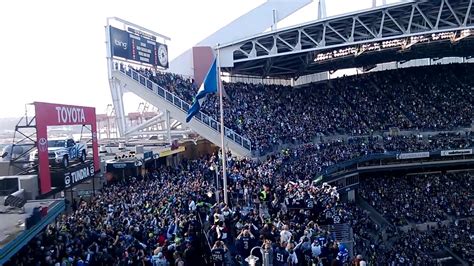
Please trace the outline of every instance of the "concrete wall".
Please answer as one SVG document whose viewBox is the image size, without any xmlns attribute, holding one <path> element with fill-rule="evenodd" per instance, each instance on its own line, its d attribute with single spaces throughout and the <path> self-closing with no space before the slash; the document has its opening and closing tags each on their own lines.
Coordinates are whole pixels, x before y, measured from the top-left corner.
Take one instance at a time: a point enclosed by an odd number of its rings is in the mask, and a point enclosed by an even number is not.
<svg viewBox="0 0 474 266">
<path fill-rule="evenodd" d="M 36 175 L 22 175 L 17 177 L 20 179 L 20 184 L 21 188 L 25 190 L 25 197 L 27 200 L 31 200 L 36 199 L 36 198 L 39 194 L 38 176 Z"/>
<path fill-rule="evenodd" d="M 181 144 L 186 147 L 185 148 L 185 152 L 178 154 L 182 158 L 180 159 L 185 159 L 192 160 L 197 159 L 208 154 L 211 154 L 219 149 L 219 148 L 212 143 L 207 140 L 204 139 L 202 140 L 197 141 L 197 144 L 194 144 L 194 142 L 188 142 Z"/>
<path fill-rule="evenodd" d="M 9 161 L 0 161 L 0 176 L 8 176 L 15 175 L 21 172 L 22 170 L 14 166 L 11 166 Z"/>
<path fill-rule="evenodd" d="M 7 176 L 1 176 L 2 181 L 3 180 L 8 180 L 8 182 L 14 182 L 15 185 L 10 186 L 6 189 L 15 191 L 18 189 L 24 189 L 24 193 L 23 195 L 26 200 L 34 200 L 39 195 L 38 176 L 36 175 L 9 175 Z"/>
</svg>

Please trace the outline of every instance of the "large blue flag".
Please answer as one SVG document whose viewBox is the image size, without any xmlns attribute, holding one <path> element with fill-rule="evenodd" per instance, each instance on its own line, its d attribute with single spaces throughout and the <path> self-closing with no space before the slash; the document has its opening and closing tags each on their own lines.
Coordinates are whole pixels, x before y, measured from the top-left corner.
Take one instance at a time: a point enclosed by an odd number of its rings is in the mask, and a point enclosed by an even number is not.
<svg viewBox="0 0 474 266">
<path fill-rule="evenodd" d="M 186 119 L 187 123 L 198 113 L 202 105 L 206 99 L 208 94 L 217 92 L 218 85 L 217 76 L 217 64 L 215 59 L 208 72 L 195 97 L 193 103 L 188 112 Z"/>
</svg>

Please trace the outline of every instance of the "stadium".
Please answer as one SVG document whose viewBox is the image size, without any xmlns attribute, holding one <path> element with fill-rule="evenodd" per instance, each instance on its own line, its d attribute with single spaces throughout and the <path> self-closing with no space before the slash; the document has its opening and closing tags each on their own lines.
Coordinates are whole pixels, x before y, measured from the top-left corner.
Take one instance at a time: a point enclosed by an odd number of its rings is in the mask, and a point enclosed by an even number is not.
<svg viewBox="0 0 474 266">
<path fill-rule="evenodd" d="M 367 266 L 378 265 L 474 265 L 474 0 L 413 0 L 373 6 L 369 9 L 329 17 L 325 15 L 326 0 L 318 0 L 318 20 L 279 29 L 278 23 L 312 2 L 308 0 L 288 1 L 268 0 L 169 61 L 169 37 L 119 17 L 107 17 L 105 28 L 107 75 L 112 103 L 102 115 L 93 107 L 37 102 L 28 105 L 25 115 L 14 127 L 13 141 L 5 144 L 0 163 L 0 265 L 127 265 L 156 266 L 179 265 Z M 143 100 L 137 112 L 126 113 L 126 93 Z"/>
</svg>

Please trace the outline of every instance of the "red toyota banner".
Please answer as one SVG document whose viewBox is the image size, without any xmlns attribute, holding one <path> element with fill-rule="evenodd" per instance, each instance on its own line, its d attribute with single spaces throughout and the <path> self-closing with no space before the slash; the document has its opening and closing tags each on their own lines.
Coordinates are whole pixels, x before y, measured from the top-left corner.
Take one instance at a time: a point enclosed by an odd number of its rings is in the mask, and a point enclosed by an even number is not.
<svg viewBox="0 0 474 266">
<path fill-rule="evenodd" d="M 39 102 L 34 102 L 36 119 L 37 138 L 38 160 L 39 167 L 38 172 L 40 183 L 40 191 L 42 195 L 51 191 L 51 175 L 49 166 L 48 151 L 48 140 L 47 127 L 50 126 L 73 125 L 90 125 L 92 133 L 93 163 L 95 169 L 100 169 L 98 151 L 97 130 L 95 108 L 89 107 L 58 104 Z"/>
</svg>

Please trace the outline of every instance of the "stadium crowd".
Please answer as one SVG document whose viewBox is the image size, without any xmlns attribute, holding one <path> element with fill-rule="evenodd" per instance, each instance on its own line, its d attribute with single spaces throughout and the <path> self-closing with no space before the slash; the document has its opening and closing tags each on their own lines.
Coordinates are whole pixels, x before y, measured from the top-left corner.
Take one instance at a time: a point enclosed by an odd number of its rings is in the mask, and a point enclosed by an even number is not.
<svg viewBox="0 0 474 266">
<path fill-rule="evenodd" d="M 474 208 L 473 191 L 474 177 L 472 173 L 468 172 L 462 172 L 460 173 L 436 174 L 421 175 L 389 176 L 378 177 L 365 179 L 360 185 L 359 194 L 364 198 L 393 224 L 399 226 L 411 223 L 439 222 L 451 218 L 462 218 L 474 216 Z"/>
<path fill-rule="evenodd" d="M 264 163 L 259 163 L 249 160 L 238 160 L 229 156 L 229 194 L 236 197 L 233 205 L 217 204 L 212 190 L 214 177 L 211 168 L 218 160 L 217 155 L 200 160 L 185 162 L 177 168 L 165 167 L 146 175 L 120 180 L 105 186 L 99 194 L 88 201 L 84 200 L 72 204 L 72 212 L 61 216 L 42 233 L 36 237 L 6 265 L 203 265 L 207 262 L 204 257 L 207 240 L 213 242 L 212 255 L 217 263 L 243 263 L 253 247 L 265 245 L 277 265 L 286 265 L 291 262 L 319 260 L 327 262 L 348 260 L 348 250 L 331 236 L 327 230 L 320 228 L 319 224 L 343 223 L 349 214 L 340 200 L 336 188 L 326 184 L 317 185 L 309 181 L 303 182 L 277 172 L 278 165 L 285 162 L 279 158 L 273 157 Z M 319 251 L 312 252 L 312 243 Z M 228 254 L 224 251 L 230 246 Z"/>
<path fill-rule="evenodd" d="M 473 147 L 473 133 L 444 133 L 428 136 L 382 136 L 374 133 L 395 126 L 405 129 L 451 129 L 470 124 L 473 116 L 472 73 L 470 66 L 441 66 L 437 77 L 431 77 L 432 69 L 399 70 L 338 79 L 325 84 L 311 84 L 310 88 L 292 89 L 287 87 L 238 84 L 226 84 L 226 125 L 250 139 L 256 149 L 263 155 L 283 143 L 300 144 L 268 157 L 264 162 L 228 157 L 229 194 L 232 200 L 229 206 L 215 200 L 214 168 L 219 164 L 218 156 L 214 155 L 194 161 L 186 161 L 176 167 L 163 167 L 144 175 L 116 181 L 104 187 L 100 193 L 90 199 L 72 203 L 72 211 L 59 218 L 18 253 L 7 265 L 201 265 L 212 262 L 216 265 L 243 265 L 252 248 L 259 247 L 268 253 L 274 265 L 342 265 L 351 261 L 356 265 L 431 265 L 435 262 L 433 254 L 446 246 L 467 261 L 473 262 L 473 224 L 464 218 L 473 216 L 472 173 L 430 175 L 386 176 L 361 180 L 359 194 L 389 221 L 396 226 L 433 221 L 439 225 L 423 232 L 414 229 L 404 232 L 395 227 L 382 228 L 370 218 L 370 213 L 351 203 L 342 203 L 335 187 L 310 181 L 332 165 L 362 156 L 378 153 L 427 151 Z M 196 89 L 192 80 L 180 76 L 139 69 L 140 73 L 191 103 Z M 333 228 L 350 225 L 354 233 L 356 257 L 349 258 L 349 247 L 337 241 Z M 210 96 L 203 109 L 216 117 L 218 109 L 216 97 Z M 445 219 L 454 220 L 449 226 L 440 224 Z M 131 69 L 120 66 L 125 72 Z M 258 251 L 251 254 L 261 257 Z M 209 252 L 211 257 L 202 256 Z M 360 137 L 350 135 L 370 135 Z"/>
<path fill-rule="evenodd" d="M 450 134 L 439 134 L 426 137 L 427 138 L 414 135 L 389 137 L 350 137 L 346 139 L 342 139 L 338 138 L 325 140 L 319 143 L 313 144 L 304 144 L 287 150 L 287 155 L 289 162 L 284 165 L 283 171 L 289 175 L 291 174 L 303 180 L 310 178 L 314 178 L 315 174 L 323 173 L 330 167 L 339 163 L 365 156 L 404 152 L 433 151 L 447 149 L 461 149 L 474 147 L 474 142 L 471 131 L 466 133 Z"/>
<path fill-rule="evenodd" d="M 73 204 L 72 212 L 57 219 L 56 223 L 49 225 L 46 231 L 38 236 L 12 260 L 10 265 L 73 265 L 167 265 L 168 261 L 174 261 L 178 266 L 180 261 L 188 265 L 204 263 L 202 259 L 204 238 L 200 229 L 201 224 L 192 204 L 205 197 L 207 184 L 202 178 L 200 165 L 193 164 L 186 170 L 166 168 L 142 178 L 142 177 L 126 179 L 103 188 L 100 194 L 88 201 L 82 200 L 77 204 Z"/>
<path fill-rule="evenodd" d="M 291 171 L 298 150 L 270 156 L 263 164 L 252 160 L 228 157 L 229 189 L 232 205 L 217 204 L 214 197 L 215 177 L 212 168 L 219 162 L 217 155 L 195 161 L 186 161 L 176 168 L 164 167 L 145 176 L 121 180 L 104 187 L 101 193 L 89 201 L 83 200 L 73 206 L 71 214 L 64 215 L 37 237 L 13 259 L 7 265 L 195 265 L 204 265 L 206 261 L 202 255 L 210 242 L 211 259 L 219 265 L 242 265 L 253 247 L 261 247 L 269 253 L 274 265 L 306 265 L 320 262 L 324 265 L 340 265 L 344 262 L 364 260 L 378 265 L 391 261 L 395 263 L 410 262 L 416 264 L 432 262 L 436 246 L 429 246 L 434 242 L 450 248 L 467 260 L 472 259 L 473 226 L 462 221 L 453 227 L 441 227 L 428 233 L 411 231 L 392 234 L 388 242 L 384 240 L 379 227 L 369 218 L 369 214 L 352 203 L 342 203 L 335 188 L 329 185 L 312 182 L 306 172 L 312 170 Z M 472 176 L 468 173 L 405 177 L 395 182 L 395 178 L 373 179 L 361 183 L 360 193 L 384 215 L 398 226 L 409 222 L 440 221 L 449 215 L 455 218 L 473 217 L 473 206 L 468 197 L 472 191 Z M 330 227 L 338 224 L 348 224 L 353 228 L 355 243 L 354 251 L 361 256 L 350 258 L 347 247 L 336 240 Z M 258 251 L 251 254 L 261 257 Z M 420 248 L 414 249 L 415 243 Z M 300 162 L 307 161 L 301 157 Z"/>
<path fill-rule="evenodd" d="M 361 246 L 355 248 L 356 252 L 364 253 L 370 265 L 438 265 L 437 258 L 453 257 L 450 255 L 441 255 L 446 252 L 445 248 L 449 248 L 453 252 L 469 264 L 474 264 L 474 232 L 473 228 L 474 224 L 472 220 L 457 220 L 441 225 L 431 227 L 423 231 L 412 228 L 407 231 L 394 230 L 391 235 L 384 240 L 378 236 L 370 235 L 366 238 L 362 238 Z"/>
<path fill-rule="evenodd" d="M 254 149 L 262 155 L 274 150 L 278 144 L 285 143 L 299 144 L 312 142 L 319 135 L 347 134 L 352 135 L 368 135 L 394 127 L 402 129 L 435 130 L 449 130 L 470 126 L 474 117 L 473 66 L 469 64 L 446 65 L 393 70 L 339 78 L 322 84 L 310 84 L 300 88 L 272 85 L 261 85 L 238 83 L 225 83 L 226 98 L 224 102 L 225 108 L 225 124 L 237 133 L 250 139 Z M 197 87 L 193 80 L 174 74 L 157 72 L 143 68 L 136 70 L 189 103 L 193 100 Z M 218 98 L 214 95 L 210 95 L 202 107 L 203 111 L 217 119 L 219 112 Z M 119 65 L 125 71 L 130 71 L 123 66 Z"/>
</svg>

